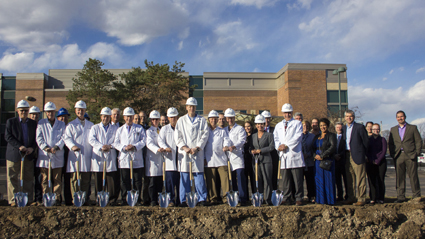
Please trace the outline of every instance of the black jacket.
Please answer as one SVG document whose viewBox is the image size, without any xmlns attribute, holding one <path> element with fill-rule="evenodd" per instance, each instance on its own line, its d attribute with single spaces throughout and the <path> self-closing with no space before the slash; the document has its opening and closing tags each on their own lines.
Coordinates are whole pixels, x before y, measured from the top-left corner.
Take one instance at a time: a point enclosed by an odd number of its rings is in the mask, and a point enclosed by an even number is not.
<svg viewBox="0 0 425 239">
<path fill-rule="evenodd" d="M 336 152 L 337 145 L 337 141 L 336 134 L 329 132 L 328 131 L 323 139 L 322 146 L 323 147 L 320 147 L 321 152 L 320 157 L 323 159 L 329 159 L 333 160 L 334 159 L 334 155 Z M 322 134 L 316 135 L 313 141 L 313 146 L 312 144 L 314 156 L 316 155 L 316 150 L 318 149 L 316 146 L 316 142 L 321 135 Z"/>
<path fill-rule="evenodd" d="M 274 142 L 273 134 L 266 132 L 265 131 L 261 139 L 258 139 L 258 133 L 253 134 L 251 138 L 250 137 L 249 148 L 250 153 L 252 149 L 261 149 L 261 152 L 258 160 L 260 164 L 261 163 L 271 163 L 272 159 L 271 152 L 275 149 Z"/>
<path fill-rule="evenodd" d="M 6 124 L 5 139 L 7 143 L 6 159 L 13 162 L 17 162 L 21 160 L 19 148 L 24 145 L 24 139 L 21 124 L 19 117 L 15 117 L 7 120 Z M 28 128 L 28 144 L 27 148 L 33 148 L 34 152 L 26 157 L 28 159 L 33 161 L 37 146 L 36 137 L 37 122 L 28 118 L 27 124 Z"/>
<path fill-rule="evenodd" d="M 368 145 L 368 137 L 367 132 L 364 126 L 361 124 L 353 122 L 353 126 L 351 134 L 351 139 L 349 144 L 350 146 L 351 156 L 353 160 L 356 164 L 361 164 L 366 163 L 365 156 L 367 151 Z M 343 132 L 343 139 L 345 143 L 347 136 L 346 134 L 347 130 L 347 125 L 346 125 L 342 128 Z"/>
</svg>

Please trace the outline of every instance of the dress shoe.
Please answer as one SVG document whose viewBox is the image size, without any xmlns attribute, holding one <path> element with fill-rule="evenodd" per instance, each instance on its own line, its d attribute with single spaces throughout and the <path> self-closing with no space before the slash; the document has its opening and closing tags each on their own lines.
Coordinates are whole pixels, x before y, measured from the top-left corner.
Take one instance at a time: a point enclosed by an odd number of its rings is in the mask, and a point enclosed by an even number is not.
<svg viewBox="0 0 425 239">
<path fill-rule="evenodd" d="M 170 202 L 168 206 L 170 207 L 174 207 L 175 205 L 175 203 L 174 202 Z"/>
<path fill-rule="evenodd" d="M 179 206 L 180 207 L 187 207 L 188 206 L 186 202 L 182 202 Z"/>
<path fill-rule="evenodd" d="M 211 205 L 209 203 L 205 201 L 200 201 L 202 202 L 198 202 L 197 205 L 198 206 L 202 207 Z"/>
<path fill-rule="evenodd" d="M 12 207 L 16 207 L 17 206 L 16 203 L 14 203 L 14 202 L 9 205 Z"/>
<path fill-rule="evenodd" d="M 33 202 L 29 205 L 32 206 L 38 206 L 38 202 Z"/>
<path fill-rule="evenodd" d="M 394 203 L 403 203 L 407 200 L 400 199 L 396 199 L 398 200 L 394 201 Z"/>
<path fill-rule="evenodd" d="M 303 202 L 301 201 L 296 201 L 295 205 L 298 206 L 302 206 L 303 204 Z"/>
<path fill-rule="evenodd" d="M 354 202 L 356 201 L 346 200 L 342 202 L 344 205 L 352 205 L 352 204 L 357 202 Z"/>
<path fill-rule="evenodd" d="M 382 200 L 377 200 L 377 203 L 380 204 L 384 204 L 384 201 Z"/>
<path fill-rule="evenodd" d="M 159 205 L 158 204 L 156 201 L 152 201 L 150 204 L 150 206 L 154 207 Z"/>
<path fill-rule="evenodd" d="M 352 204 L 355 206 L 364 206 L 365 204 L 365 202 L 359 201 L 355 203 Z"/>
</svg>

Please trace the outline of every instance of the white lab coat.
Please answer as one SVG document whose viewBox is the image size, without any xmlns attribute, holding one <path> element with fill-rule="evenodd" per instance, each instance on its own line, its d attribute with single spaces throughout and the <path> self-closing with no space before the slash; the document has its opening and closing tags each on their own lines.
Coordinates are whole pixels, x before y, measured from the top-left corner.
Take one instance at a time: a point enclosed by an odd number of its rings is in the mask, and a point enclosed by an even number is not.
<svg viewBox="0 0 425 239">
<path fill-rule="evenodd" d="M 159 134 L 158 143 L 159 147 L 166 149 L 166 148 L 170 148 L 172 152 L 168 153 L 169 152 L 165 152 L 164 154 L 166 165 L 166 171 L 177 171 L 176 160 L 176 145 L 174 139 L 174 131 L 169 123 L 167 125 L 162 127 Z"/>
<path fill-rule="evenodd" d="M 145 175 L 150 177 L 157 176 L 161 176 L 163 175 L 162 168 L 162 158 L 161 153 L 157 150 L 161 148 L 158 144 L 158 140 L 159 136 L 158 131 L 160 130 L 152 125 L 146 132 L 147 140 L 147 151 L 146 156 Z"/>
<path fill-rule="evenodd" d="M 89 138 L 89 142 L 93 149 L 91 164 L 91 172 L 103 172 L 104 154 L 102 150 L 103 145 L 112 145 L 114 148 L 114 143 L 116 131 L 118 130 L 118 126 L 116 125 L 109 124 L 108 130 L 106 132 L 103 126 L 103 123 L 100 123 L 93 126 L 90 131 Z M 117 171 L 116 159 L 117 153 L 113 148 L 109 151 L 109 155 L 106 161 L 106 172 L 112 172 Z"/>
<path fill-rule="evenodd" d="M 115 137 L 114 146 L 118 151 L 120 151 L 118 159 L 119 163 L 118 168 L 130 168 L 130 162 L 131 158 L 130 152 L 124 149 L 127 145 L 132 144 L 136 149 L 135 153 L 133 149 L 131 153 L 135 156 L 134 157 L 133 168 L 140 168 L 144 167 L 143 154 L 142 148 L 146 145 L 146 136 L 145 131 L 142 126 L 136 124 L 132 124 L 130 132 L 128 132 L 126 123 L 117 130 Z"/>
<path fill-rule="evenodd" d="M 93 123 L 85 119 L 85 126 L 83 127 L 79 119 L 77 118 L 72 121 L 67 125 L 64 136 L 64 141 L 69 150 L 67 168 L 67 172 L 76 172 L 76 164 L 77 158 L 73 150 L 71 150 L 74 145 L 80 148 L 81 160 L 79 164 L 80 169 L 78 170 L 81 172 L 90 172 L 91 168 L 92 147 L 89 143 L 89 138 L 90 130 L 93 125 Z"/>
<path fill-rule="evenodd" d="M 303 127 L 301 122 L 292 118 L 292 119 L 288 121 L 286 132 L 285 131 L 285 124 L 286 120 L 279 122 L 276 126 L 273 134 L 274 134 L 275 147 L 277 151 L 279 146 L 283 144 L 289 148 L 283 151 L 278 151 L 280 158 L 283 156 L 281 164 L 281 169 L 297 168 L 301 167 L 305 167 L 305 164 L 302 152 L 302 137 Z"/>
<path fill-rule="evenodd" d="M 232 171 L 234 171 L 238 169 L 245 168 L 244 161 L 244 145 L 246 141 L 246 133 L 245 129 L 241 126 L 235 123 L 235 124 L 230 131 L 228 126 L 224 128 L 229 137 L 231 141 L 230 146 L 234 146 L 236 147 L 232 152 L 228 151 L 227 153 L 229 157 L 231 165 Z"/>
<path fill-rule="evenodd" d="M 209 127 L 209 133 L 208 140 L 205 147 L 205 157 L 207 164 L 205 167 L 214 167 L 227 166 L 228 157 L 224 151 L 223 153 L 223 147 L 231 146 L 231 142 L 226 131 L 222 128 L 217 127 L 213 130 Z"/>
<path fill-rule="evenodd" d="M 209 132 L 207 123 L 205 119 L 201 116 L 196 116 L 192 124 L 192 122 L 187 114 L 178 119 L 175 129 L 174 137 L 176 144 L 178 148 L 179 158 L 179 172 L 189 172 L 190 168 L 189 166 L 190 160 L 193 160 L 192 167 L 192 171 L 196 173 L 200 172 L 204 172 L 204 148 L 206 143 L 208 139 Z M 186 146 L 192 148 L 200 147 L 201 150 L 192 156 L 192 155 L 189 156 L 181 147 Z"/>
<path fill-rule="evenodd" d="M 38 153 L 38 157 L 37 161 L 36 166 L 42 168 L 49 168 L 49 160 L 48 153 L 42 149 L 46 147 L 52 148 L 57 146 L 61 149 L 52 154 L 51 167 L 54 168 L 60 168 L 64 166 L 64 145 L 63 136 L 66 128 L 65 123 L 56 119 L 53 126 L 53 128 L 47 119 L 41 119 L 38 123 L 36 135 L 36 140 L 39 147 Z"/>
</svg>

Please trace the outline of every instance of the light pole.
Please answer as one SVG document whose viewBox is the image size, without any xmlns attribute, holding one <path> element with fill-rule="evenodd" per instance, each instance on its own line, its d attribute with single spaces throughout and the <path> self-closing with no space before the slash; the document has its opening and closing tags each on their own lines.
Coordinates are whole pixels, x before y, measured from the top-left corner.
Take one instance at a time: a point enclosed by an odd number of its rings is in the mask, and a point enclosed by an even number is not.
<svg viewBox="0 0 425 239">
<path fill-rule="evenodd" d="M 342 119 L 341 102 L 341 86 L 340 73 L 342 72 L 346 72 L 346 68 L 344 67 L 339 67 L 339 68 L 334 70 L 333 73 L 333 75 L 338 75 L 338 82 L 339 88 L 338 87 L 339 104 L 339 118 Z"/>
</svg>

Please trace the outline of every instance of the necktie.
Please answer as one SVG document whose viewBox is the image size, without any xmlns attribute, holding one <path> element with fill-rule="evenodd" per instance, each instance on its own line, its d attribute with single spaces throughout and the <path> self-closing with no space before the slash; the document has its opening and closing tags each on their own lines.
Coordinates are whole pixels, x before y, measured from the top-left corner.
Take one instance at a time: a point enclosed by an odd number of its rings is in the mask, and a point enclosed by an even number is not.
<svg viewBox="0 0 425 239">
<path fill-rule="evenodd" d="M 288 122 L 285 122 L 285 133 L 286 135 L 287 126 Z"/>
<path fill-rule="evenodd" d="M 341 136 L 342 135 L 338 135 L 337 148 L 337 153 L 338 151 L 340 142 Z"/>
<path fill-rule="evenodd" d="M 129 132 L 130 134 L 130 128 L 132 127 L 127 125 L 128 134 Z"/>
</svg>

